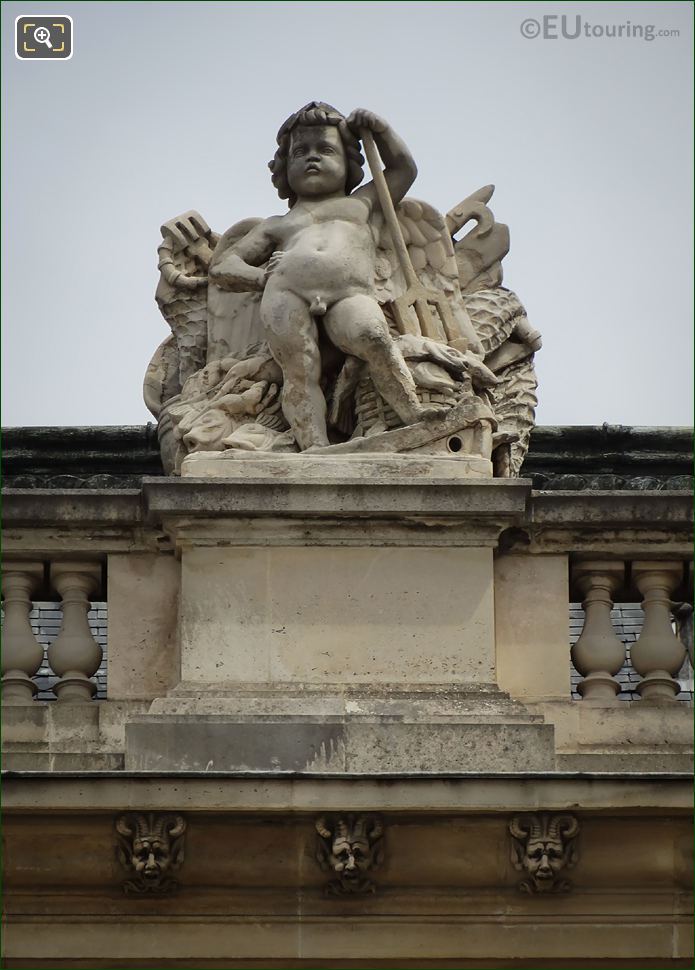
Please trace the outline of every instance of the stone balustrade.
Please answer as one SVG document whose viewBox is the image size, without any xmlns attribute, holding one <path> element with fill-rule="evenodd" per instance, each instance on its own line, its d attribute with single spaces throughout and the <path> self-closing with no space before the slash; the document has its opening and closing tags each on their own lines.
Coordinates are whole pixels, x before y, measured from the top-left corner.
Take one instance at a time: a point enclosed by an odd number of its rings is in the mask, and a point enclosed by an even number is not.
<svg viewBox="0 0 695 970">
<path fill-rule="evenodd" d="M 2 589 L 5 613 L 2 658 L 2 699 L 4 704 L 22 704 L 31 701 L 37 692 L 37 687 L 33 680 L 42 662 L 44 651 L 33 633 L 29 619 L 29 613 L 32 607 L 32 596 L 43 580 L 44 568 L 41 562 L 5 562 L 2 571 Z"/>
<path fill-rule="evenodd" d="M 691 580 L 693 564 L 680 561 L 595 559 L 577 561 L 571 568 L 571 590 L 581 594 L 585 617 L 581 635 L 571 648 L 571 661 L 582 678 L 576 688 L 582 700 L 604 706 L 618 700 L 622 689 L 617 676 L 627 662 L 642 678 L 634 689 L 644 701 L 661 704 L 676 700 L 680 687 L 676 678 L 691 648 L 673 630 L 672 598 L 679 593 L 682 600 Z M 62 603 L 62 622 L 59 635 L 48 647 L 48 664 L 59 680 L 52 686 L 59 702 L 80 703 L 92 700 L 97 690 L 94 677 L 102 661 L 103 650 L 93 635 L 88 619 L 91 603 L 101 586 L 101 563 L 90 561 L 8 561 L 3 566 L 2 579 L 5 612 L 2 666 L 3 702 L 13 705 L 30 703 L 37 695 L 36 677 L 44 659 L 44 646 L 37 639 L 28 616 L 41 589 L 57 593 Z M 610 614 L 629 588 L 641 595 L 645 619 L 640 634 L 626 657 L 626 645 L 616 633 Z"/>
<path fill-rule="evenodd" d="M 631 653 L 633 666 L 643 678 L 637 689 L 643 699 L 651 701 L 672 701 L 679 692 L 679 686 L 674 678 L 685 660 L 686 650 L 672 628 L 671 597 L 675 590 L 683 581 L 683 564 L 678 562 L 639 561 L 632 563 L 632 572 L 635 583 L 642 596 L 645 619 L 641 634 Z"/>
<path fill-rule="evenodd" d="M 675 678 L 686 658 L 686 647 L 673 630 L 672 598 L 686 583 L 690 565 L 679 561 L 656 561 L 636 560 L 628 563 L 606 560 L 588 560 L 576 563 L 572 571 L 572 581 L 575 588 L 582 593 L 585 622 L 581 635 L 571 650 L 572 662 L 583 678 L 577 689 L 584 700 L 606 704 L 617 698 L 621 688 L 615 676 L 624 665 L 626 657 L 625 646 L 615 634 L 611 620 L 611 612 L 618 591 L 625 588 L 627 570 L 634 586 L 641 596 L 644 620 L 641 632 L 631 649 L 631 664 L 642 678 L 636 689 L 644 701 L 661 703 L 675 700 L 680 688 Z"/>
<path fill-rule="evenodd" d="M 611 620 L 611 613 L 616 591 L 624 582 L 624 564 L 607 561 L 592 561 L 579 564 L 574 571 L 574 579 L 584 598 L 582 604 L 585 614 L 584 628 L 579 639 L 571 650 L 572 662 L 583 678 L 578 687 L 579 694 L 587 700 L 605 701 L 614 699 L 621 689 L 615 677 L 625 662 L 626 651 L 624 645 L 614 632 Z"/>
<path fill-rule="evenodd" d="M 15 705 L 29 703 L 38 694 L 35 679 L 44 658 L 44 648 L 33 632 L 29 618 L 35 596 L 44 587 L 56 592 L 62 601 L 62 622 L 59 635 L 48 649 L 48 663 L 59 679 L 53 688 L 59 702 L 78 703 L 91 700 L 96 692 L 96 685 L 93 679 L 102 659 L 102 648 L 95 640 L 88 622 L 90 599 L 101 588 L 101 563 L 91 561 L 53 561 L 46 565 L 42 562 L 9 559 L 4 562 L 2 570 L 2 586 L 5 608 L 2 667 L 3 703 Z"/>
</svg>

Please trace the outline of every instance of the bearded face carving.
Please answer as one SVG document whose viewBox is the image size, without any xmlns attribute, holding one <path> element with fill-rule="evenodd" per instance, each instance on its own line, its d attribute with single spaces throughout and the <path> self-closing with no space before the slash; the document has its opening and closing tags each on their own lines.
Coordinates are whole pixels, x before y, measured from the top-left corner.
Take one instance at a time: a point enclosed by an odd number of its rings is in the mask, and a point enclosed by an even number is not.
<svg viewBox="0 0 695 970">
<path fill-rule="evenodd" d="M 373 816 L 348 814 L 329 818 L 323 816 L 316 821 L 316 828 L 319 838 L 317 849 L 317 859 L 323 870 L 334 872 L 337 878 L 328 883 L 325 889 L 327 895 L 365 894 L 376 892 L 376 886 L 368 874 L 377 869 L 383 860 L 383 823 Z"/>
<path fill-rule="evenodd" d="M 172 875 L 182 865 L 184 857 L 184 837 L 186 822 L 181 815 L 153 813 L 130 813 L 117 818 L 116 829 L 118 836 L 117 858 L 132 876 L 123 883 L 124 893 L 164 895 L 173 892 L 179 887 Z"/>
<path fill-rule="evenodd" d="M 572 868 L 576 863 L 578 856 L 575 840 L 579 830 L 579 823 L 572 815 L 517 815 L 510 824 L 512 839 L 512 862 L 517 870 L 525 872 L 527 876 L 519 885 L 520 890 L 530 893 L 565 892 L 571 890 L 571 882 L 559 876 L 562 870 Z"/>
</svg>

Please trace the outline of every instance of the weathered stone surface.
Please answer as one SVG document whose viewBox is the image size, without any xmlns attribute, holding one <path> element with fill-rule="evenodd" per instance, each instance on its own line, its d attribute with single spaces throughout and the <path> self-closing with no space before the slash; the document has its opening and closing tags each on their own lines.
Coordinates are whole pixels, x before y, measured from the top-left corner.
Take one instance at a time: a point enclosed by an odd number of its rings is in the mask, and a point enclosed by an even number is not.
<svg viewBox="0 0 695 970">
<path fill-rule="evenodd" d="M 569 666 L 567 662 L 568 621 L 566 605 L 568 586 L 567 557 L 548 555 L 498 555 L 494 565 L 496 662 L 497 680 L 501 688 L 516 698 L 526 700 L 543 697 L 567 697 L 569 693 Z"/>
<path fill-rule="evenodd" d="M 77 703 L 35 702 L 28 705 L 2 705 L 3 769 L 11 771 L 96 771 L 123 770 L 125 722 L 134 715 L 143 713 L 149 708 L 149 701 Z"/>
<path fill-rule="evenodd" d="M 180 647 L 178 633 L 180 566 L 173 555 L 131 552 L 127 554 L 111 554 L 108 559 L 108 592 L 109 614 L 108 692 L 109 700 L 148 698 L 160 696 L 180 681 Z"/>
<path fill-rule="evenodd" d="M 230 452 L 194 452 L 184 460 L 181 469 L 181 478 L 208 478 L 241 481 L 247 480 L 288 481 L 327 483 L 332 481 L 358 483 L 376 481 L 385 484 L 390 483 L 441 482 L 464 479 L 490 479 L 493 470 L 489 460 L 474 456 L 450 458 L 430 455 L 350 455 L 331 456 L 262 454 L 258 456 L 252 452 Z"/>
<path fill-rule="evenodd" d="M 315 548 L 194 547 L 184 550 L 181 567 L 181 676 L 184 681 L 204 684 L 267 683 L 401 683 L 491 683 L 495 675 L 492 561 L 491 549 Z"/>
<path fill-rule="evenodd" d="M 529 723 L 529 714 L 525 705 L 513 700 L 493 683 L 471 683 L 465 684 L 424 682 L 417 684 L 357 682 L 351 677 L 349 683 L 304 682 L 265 684 L 254 683 L 230 685 L 183 682 L 165 696 L 154 700 L 149 709 L 150 714 L 230 715 L 234 718 L 249 719 L 255 716 L 271 720 L 275 717 L 341 720 L 356 715 L 366 720 L 417 721 L 427 723 L 452 717 L 459 723 L 497 721 Z"/>
<path fill-rule="evenodd" d="M 396 478 L 393 482 L 351 476 L 348 463 L 343 481 L 321 482 L 292 474 L 272 479 L 265 470 L 260 477 L 249 476 L 240 481 L 185 478 L 144 479 L 143 493 L 148 521 L 154 523 L 165 519 L 222 518 L 229 516 L 303 515 L 312 518 L 323 516 L 392 517 L 400 515 L 442 515 L 467 517 L 469 527 L 488 521 L 505 525 L 514 523 L 524 511 L 531 485 L 524 480 L 447 480 L 427 479 L 414 481 L 406 477 Z"/>
<path fill-rule="evenodd" d="M 656 705 L 644 704 L 640 701 L 601 705 L 566 700 L 561 702 L 527 703 L 528 710 L 542 715 L 554 725 L 558 767 L 564 770 L 609 771 L 621 772 L 630 770 L 652 772 L 677 771 L 692 771 L 693 747 L 693 728 L 692 711 L 686 704 L 670 705 L 665 709 Z"/>
<path fill-rule="evenodd" d="M 481 723 L 457 721 L 455 715 L 434 723 L 359 719 L 355 716 L 339 720 L 324 717 L 296 719 L 250 718 L 244 722 L 231 717 L 150 715 L 134 719 L 126 727 L 126 769 L 136 771 L 268 771 L 275 770 L 317 774 L 330 773 L 370 774 L 412 772 L 424 775 L 463 771 L 515 771 L 521 762 L 531 771 L 550 770 L 554 765 L 553 726 L 539 723 L 505 723 L 502 718 Z"/>
<path fill-rule="evenodd" d="M 630 772 L 589 774 L 573 771 L 447 773 L 438 777 L 428 777 L 425 784 L 413 773 L 403 772 L 376 777 L 325 776 L 272 772 L 246 774 L 211 771 L 187 774 L 185 780 L 170 774 L 153 778 L 147 774 L 116 772 L 100 774 L 80 773 L 9 775 L 4 786 L 4 807 L 8 812 L 47 815 L 53 810 L 73 816 L 78 809 L 91 815 L 133 810 L 170 811 L 173 805 L 182 812 L 253 814 L 258 812 L 276 814 L 291 805 L 298 812 L 315 813 L 319 805 L 327 811 L 431 812 L 444 818 L 456 813 L 480 816 L 535 811 L 541 803 L 547 810 L 556 812 L 573 811 L 580 804 L 583 812 L 604 818 L 613 809 L 621 820 L 640 812 L 681 817 L 689 823 L 692 812 L 692 780 L 688 772 L 661 772 L 651 775 Z M 629 858 L 613 861 L 629 864 Z"/>
</svg>

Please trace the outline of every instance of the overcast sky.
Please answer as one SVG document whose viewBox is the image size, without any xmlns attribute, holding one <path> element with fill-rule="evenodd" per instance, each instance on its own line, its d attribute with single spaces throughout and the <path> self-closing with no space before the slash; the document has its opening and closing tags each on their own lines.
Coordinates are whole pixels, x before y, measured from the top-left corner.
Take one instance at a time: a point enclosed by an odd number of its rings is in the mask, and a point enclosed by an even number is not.
<svg viewBox="0 0 695 970">
<path fill-rule="evenodd" d="M 683 425 L 692 421 L 692 7 L 690 3 L 600 3 L 86 2 L 3 4 L 3 425 L 135 425 L 152 419 L 142 403 L 142 378 L 152 353 L 169 331 L 153 300 L 160 224 L 187 209 L 195 208 L 220 232 L 242 218 L 283 212 L 265 165 L 274 152 L 276 130 L 289 114 L 311 99 L 326 100 L 345 112 L 367 106 L 388 119 L 412 150 L 421 171 L 411 193 L 445 211 L 485 183 L 496 183 L 492 211 L 511 228 L 512 249 L 505 261 L 505 285 L 517 292 L 545 343 L 537 358 L 540 424 Z M 15 16 L 70 13 L 75 23 L 74 57 L 66 62 L 19 62 L 13 52 Z M 562 13 L 572 34 L 579 15 L 582 33 L 577 39 L 522 36 L 522 22 L 559 14 L 545 29 L 560 34 Z M 630 24 L 680 32 L 680 36 L 606 37 L 604 27 Z"/>
</svg>

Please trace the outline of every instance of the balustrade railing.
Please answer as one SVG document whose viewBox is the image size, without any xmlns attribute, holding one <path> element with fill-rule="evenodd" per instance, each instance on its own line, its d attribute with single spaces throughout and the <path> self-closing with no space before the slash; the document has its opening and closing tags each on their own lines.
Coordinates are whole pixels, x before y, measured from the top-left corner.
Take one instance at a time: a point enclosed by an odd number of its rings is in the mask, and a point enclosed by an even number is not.
<svg viewBox="0 0 695 970">
<path fill-rule="evenodd" d="M 574 570 L 574 581 L 584 596 L 582 604 L 585 614 L 583 631 L 571 651 L 572 662 L 583 678 L 578 687 L 579 694 L 588 700 L 612 700 L 621 689 L 615 677 L 625 662 L 625 646 L 612 629 L 611 614 L 615 594 L 624 582 L 624 565 L 620 563 L 599 561 L 581 563 Z"/>
<path fill-rule="evenodd" d="M 675 594 L 680 593 L 692 602 L 689 578 L 692 574 L 691 564 L 680 561 L 637 561 L 625 562 L 589 560 L 576 563 L 572 570 L 572 587 L 583 595 L 584 623 L 581 634 L 571 649 L 572 662 L 582 677 L 576 688 L 583 700 L 609 703 L 620 695 L 621 687 L 616 675 L 623 669 L 626 659 L 626 646 L 616 634 L 611 617 L 618 591 L 630 586 L 641 596 L 642 622 L 640 631 L 630 649 L 629 663 L 641 678 L 634 689 L 644 701 L 666 703 L 676 700 L 682 688 L 676 677 L 683 668 L 688 655 L 692 656 L 692 644 L 688 642 L 688 618 L 693 613 Z M 676 625 L 685 635 L 676 635 Z"/>
<path fill-rule="evenodd" d="M 686 699 L 678 679 L 686 668 L 691 676 L 686 657 L 692 658 L 692 564 L 679 561 L 648 561 L 585 560 L 572 564 L 572 589 L 581 594 L 584 617 L 582 631 L 571 648 L 571 659 L 581 678 L 575 687 L 581 701 L 605 704 L 626 699 L 663 703 Z M 59 560 L 48 563 L 31 560 L 6 560 L 1 573 L 5 612 L 2 659 L 3 703 L 14 705 L 55 698 L 58 702 L 83 703 L 105 695 L 104 635 L 95 635 L 97 623 L 106 626 L 106 603 L 99 603 L 101 619 L 90 617 L 94 599 L 101 594 L 102 566 L 100 562 Z M 40 602 L 52 606 L 50 624 L 61 624 L 57 637 L 41 627 L 38 617 L 32 622 L 32 609 Z M 616 605 L 629 615 L 631 633 L 616 629 Z M 634 601 L 626 605 L 615 599 L 631 589 Z M 573 624 L 582 623 L 575 604 L 569 604 Z M 45 596 L 56 593 L 60 600 L 46 603 Z M 98 690 L 96 674 L 101 678 L 102 690 Z"/>
<path fill-rule="evenodd" d="M 23 704 L 33 700 L 38 688 L 33 680 L 43 660 L 44 652 L 32 630 L 29 618 L 33 595 L 43 580 L 44 568 L 41 562 L 5 563 L 2 572 L 2 591 L 4 599 L 5 618 L 3 635 L 2 670 L 3 704 Z"/>
<path fill-rule="evenodd" d="M 28 703 L 35 698 L 39 690 L 40 672 L 45 674 L 45 648 L 32 627 L 30 616 L 37 595 L 43 590 L 55 591 L 60 598 L 59 608 L 62 615 L 59 634 L 48 647 L 47 658 L 50 669 L 59 679 L 51 686 L 59 702 L 89 702 L 98 691 L 94 677 L 102 662 L 103 650 L 95 638 L 89 622 L 90 600 L 101 588 L 101 564 L 96 562 L 56 561 L 49 563 L 10 560 L 4 562 L 2 569 L 2 587 L 5 613 L 3 635 L 2 668 L 3 703 L 12 705 Z"/>
</svg>

